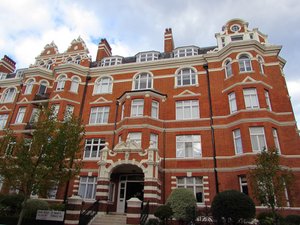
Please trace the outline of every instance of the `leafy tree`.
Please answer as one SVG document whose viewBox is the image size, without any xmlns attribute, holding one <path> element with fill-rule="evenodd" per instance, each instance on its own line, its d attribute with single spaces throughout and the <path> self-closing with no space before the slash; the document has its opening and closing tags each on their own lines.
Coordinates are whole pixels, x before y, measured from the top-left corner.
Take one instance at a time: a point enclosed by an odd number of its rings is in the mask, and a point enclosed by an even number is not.
<svg viewBox="0 0 300 225">
<path fill-rule="evenodd" d="M 221 225 L 224 220 L 226 224 L 238 224 L 240 221 L 253 219 L 255 216 L 255 205 L 251 198 L 243 193 L 235 190 L 227 190 L 216 195 L 213 200 L 211 207 L 212 215 Z"/>
<path fill-rule="evenodd" d="M 84 131 L 79 119 L 71 118 L 63 122 L 57 121 L 50 110 L 42 110 L 39 119 L 34 125 L 35 129 L 29 137 L 15 135 L 11 130 L 7 131 L 0 142 L 0 176 L 2 176 L 6 185 L 17 190 L 24 195 L 24 199 L 19 217 L 18 225 L 21 224 L 24 213 L 26 207 L 27 201 L 32 193 L 45 196 L 48 190 L 53 187 L 68 180 L 79 171 L 80 164 L 74 159 L 81 149 L 80 143 L 81 143 Z"/>
<path fill-rule="evenodd" d="M 265 150 L 258 154 L 256 161 L 256 168 L 250 171 L 250 184 L 251 184 L 254 197 L 258 200 L 264 205 L 270 208 L 273 216 L 273 220 L 276 224 L 278 221 L 276 214 L 276 208 L 283 206 L 286 200 L 285 192 L 287 186 L 291 186 L 294 179 L 291 170 L 282 168 L 280 165 L 280 157 L 276 149 L 268 149 L 270 150 Z"/>
<path fill-rule="evenodd" d="M 162 205 L 157 208 L 154 213 L 154 216 L 158 217 L 162 222 L 162 224 L 167 224 L 167 221 L 172 217 L 173 213 L 173 212 L 169 204 L 165 204 L 167 205 Z"/>
<path fill-rule="evenodd" d="M 197 208 L 196 201 L 194 194 L 191 190 L 183 188 L 176 188 L 178 189 L 174 189 L 167 200 L 167 204 L 169 204 L 173 212 L 173 216 L 178 220 L 182 222 L 185 221 L 187 222 L 192 221 L 195 214 L 196 208 Z M 191 212 L 192 208 L 194 210 L 192 214 Z"/>
</svg>

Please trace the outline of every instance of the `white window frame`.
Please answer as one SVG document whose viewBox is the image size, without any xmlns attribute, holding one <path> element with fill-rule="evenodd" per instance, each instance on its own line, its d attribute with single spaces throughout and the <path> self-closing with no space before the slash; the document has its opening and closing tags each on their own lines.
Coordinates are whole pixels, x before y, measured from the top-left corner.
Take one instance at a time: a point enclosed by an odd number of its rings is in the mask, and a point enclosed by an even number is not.
<svg viewBox="0 0 300 225">
<path fill-rule="evenodd" d="M 70 89 L 70 92 L 77 93 L 78 93 L 79 84 L 80 82 L 80 78 L 76 77 L 72 77 Z"/>
<path fill-rule="evenodd" d="M 106 106 L 102 106 L 104 107 L 92 107 L 90 111 L 90 115 L 89 124 L 106 124 L 108 123 L 110 107 Z"/>
<path fill-rule="evenodd" d="M 131 109 L 131 117 L 142 117 L 144 114 L 144 99 L 134 99 L 132 100 Z"/>
<path fill-rule="evenodd" d="M 194 69 L 190 68 L 183 68 L 179 70 L 176 75 L 176 87 L 191 86 L 197 85 L 198 83 L 197 74 Z"/>
<path fill-rule="evenodd" d="M 96 82 L 95 83 L 94 90 L 94 94 L 111 93 L 112 91 L 112 78 L 108 76 L 103 76 L 105 77 L 98 78 Z"/>
<path fill-rule="evenodd" d="M 81 56 L 76 56 L 75 59 L 75 64 L 80 64 L 81 60 Z"/>
<path fill-rule="evenodd" d="M 40 82 L 39 89 L 37 94 L 43 95 L 46 94 L 48 85 L 48 82 L 44 80 Z M 41 89 L 44 88 L 44 90 Z"/>
<path fill-rule="evenodd" d="M 36 123 L 38 121 L 41 110 L 38 108 L 33 108 L 29 122 L 31 124 Z"/>
<path fill-rule="evenodd" d="M 272 132 L 274 141 L 275 147 L 279 154 L 281 153 L 281 151 L 279 139 L 278 132 L 276 128 L 272 128 Z"/>
<path fill-rule="evenodd" d="M 233 76 L 232 65 L 232 63 L 228 58 L 225 62 L 225 74 L 226 78 L 228 78 L 232 76 Z"/>
<path fill-rule="evenodd" d="M 25 116 L 26 111 L 26 107 L 20 107 L 17 114 L 15 122 L 15 124 L 19 124 L 23 123 L 23 120 Z"/>
<path fill-rule="evenodd" d="M 121 119 L 124 119 L 125 107 L 125 103 L 122 103 L 121 110 Z"/>
<path fill-rule="evenodd" d="M 65 87 L 66 79 L 67 79 L 66 75 L 62 75 L 58 78 L 57 83 L 56 91 L 63 91 Z"/>
<path fill-rule="evenodd" d="M 64 117 L 64 121 L 68 120 L 72 118 L 74 112 L 74 108 L 76 108 L 72 105 L 67 105 L 65 110 Z"/>
<path fill-rule="evenodd" d="M 240 192 L 245 194 L 248 195 L 249 193 L 248 184 L 247 179 L 245 175 L 238 176 L 239 178 L 239 180 Z M 245 189 L 246 187 L 246 191 Z"/>
<path fill-rule="evenodd" d="M 230 114 L 237 112 L 237 105 L 235 92 L 232 92 L 228 94 L 229 107 L 230 109 Z"/>
<path fill-rule="evenodd" d="M 3 130 L 5 127 L 7 123 L 8 118 L 8 114 L 0 114 L 0 130 Z"/>
<path fill-rule="evenodd" d="M 140 132 L 132 132 L 128 133 L 128 138 L 132 141 L 134 141 L 140 148 L 142 144 L 142 133 Z"/>
<path fill-rule="evenodd" d="M 259 70 L 261 74 L 264 74 L 264 62 L 262 57 L 260 56 L 259 55 L 257 59 L 259 66 Z"/>
<path fill-rule="evenodd" d="M 191 190 L 194 194 L 195 197 L 198 204 L 204 204 L 204 197 L 205 199 L 204 193 L 204 189 L 203 178 L 201 177 L 177 177 L 176 184 L 178 189 L 179 188 L 185 188 Z M 201 193 L 201 199 L 197 198 L 197 193 Z M 201 191 L 198 190 L 200 189 Z"/>
<path fill-rule="evenodd" d="M 51 117 L 52 115 L 52 118 L 57 118 L 59 113 L 60 105 L 61 104 L 53 104 L 51 107 L 52 113 Z"/>
<path fill-rule="evenodd" d="M 149 73 L 143 72 L 145 73 L 141 73 L 135 76 L 133 82 L 133 90 L 139 90 L 152 89 L 153 87 L 153 76 Z"/>
<path fill-rule="evenodd" d="M 93 138 L 89 139 L 86 139 L 85 142 L 85 146 L 84 150 L 83 159 L 98 159 L 100 156 L 100 152 L 105 146 L 105 139 L 97 138 Z"/>
<path fill-rule="evenodd" d="M 233 133 L 233 137 L 235 152 L 235 154 L 242 154 L 243 152 L 242 140 L 241 133 L 240 129 L 236 129 L 231 133 Z"/>
<path fill-rule="evenodd" d="M 159 102 L 154 100 L 153 100 L 151 104 L 151 117 L 154 118 L 158 119 L 159 117 Z"/>
<path fill-rule="evenodd" d="M 268 90 L 264 90 L 265 99 L 267 107 L 268 110 L 272 111 L 271 103 L 270 98 L 269 91 Z"/>
<path fill-rule="evenodd" d="M 174 53 L 174 58 L 182 57 L 193 56 L 198 55 L 198 48 L 196 47 L 186 47 L 182 48 L 178 48 L 173 51 Z"/>
<path fill-rule="evenodd" d="M 137 62 L 144 62 L 158 60 L 159 54 L 158 52 L 144 52 L 137 54 L 136 59 Z"/>
<path fill-rule="evenodd" d="M 239 64 L 239 71 L 242 72 L 250 72 L 252 71 L 252 67 L 251 60 L 250 56 L 246 54 L 241 54 L 243 55 L 240 55 L 238 60 Z"/>
<path fill-rule="evenodd" d="M 254 152 L 260 152 L 267 148 L 267 144 L 265 134 L 264 127 L 250 127 L 249 129 L 251 144 L 253 153 Z M 255 147 L 257 146 L 258 148 Z"/>
<path fill-rule="evenodd" d="M 176 138 L 176 157 L 179 158 L 198 158 L 202 157 L 201 137 L 200 135 L 177 135 Z"/>
<path fill-rule="evenodd" d="M 199 101 L 197 100 L 185 100 L 181 101 L 176 101 L 176 120 L 184 120 L 199 119 L 200 117 Z"/>
<path fill-rule="evenodd" d="M 25 87 L 26 85 L 25 89 L 24 94 L 31 94 L 32 92 L 34 81 L 34 79 L 30 79 L 26 82 Z"/>
<path fill-rule="evenodd" d="M 150 143 L 151 143 L 150 147 L 153 148 L 157 149 L 158 147 L 158 134 L 152 133 L 150 133 Z"/>
<path fill-rule="evenodd" d="M 109 66 L 113 66 L 118 65 L 122 63 L 122 57 L 106 57 L 108 58 L 103 58 L 101 61 L 101 67 Z"/>
<path fill-rule="evenodd" d="M 80 177 L 78 193 L 79 197 L 80 196 L 84 199 L 95 199 L 96 195 L 97 179 L 97 177 L 95 176 L 83 176 L 81 177 Z"/>
<path fill-rule="evenodd" d="M 244 100 L 245 104 L 245 108 L 248 109 L 258 109 L 260 108 L 259 103 L 259 101 L 256 88 L 245 88 L 247 89 L 243 89 Z"/>
<path fill-rule="evenodd" d="M 7 89 L 6 89 L 4 93 L 3 94 L 2 102 L 5 103 L 10 103 L 14 101 L 16 94 L 16 89 L 12 87 Z"/>
</svg>

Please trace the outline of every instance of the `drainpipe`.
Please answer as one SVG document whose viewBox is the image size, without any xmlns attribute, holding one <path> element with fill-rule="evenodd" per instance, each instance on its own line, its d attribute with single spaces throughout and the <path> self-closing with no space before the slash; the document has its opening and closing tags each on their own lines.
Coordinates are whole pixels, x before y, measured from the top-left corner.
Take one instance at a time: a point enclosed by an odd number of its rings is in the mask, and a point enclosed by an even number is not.
<svg viewBox="0 0 300 225">
<path fill-rule="evenodd" d="M 83 95 L 80 108 L 79 119 L 82 120 L 82 119 L 84 104 L 86 97 L 87 88 L 89 80 L 91 80 L 91 76 L 89 75 L 89 71 L 86 78 L 83 94 Z M 68 181 L 67 181 L 65 190 L 63 203 L 66 204 L 68 195 L 68 191 L 70 183 L 70 182 L 69 178 Z M 71 168 L 73 163 L 74 157 L 72 157 L 70 161 L 70 168 Z"/>
<path fill-rule="evenodd" d="M 211 134 L 211 141 L 213 149 L 213 156 L 214 170 L 215 184 L 216 192 L 218 195 L 219 191 L 219 185 L 217 168 L 216 151 L 215 138 L 214 127 L 213 114 L 212 105 L 211 94 L 210 79 L 209 75 L 208 64 L 204 64 L 203 67 L 204 68 L 206 72 L 208 93 L 209 103 L 209 111 Z"/>
</svg>

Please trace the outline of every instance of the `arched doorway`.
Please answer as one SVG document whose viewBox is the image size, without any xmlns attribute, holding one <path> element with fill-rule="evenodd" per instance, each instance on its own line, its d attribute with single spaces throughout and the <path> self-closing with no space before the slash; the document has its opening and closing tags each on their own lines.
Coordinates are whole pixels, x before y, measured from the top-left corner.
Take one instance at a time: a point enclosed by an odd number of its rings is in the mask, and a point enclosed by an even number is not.
<svg viewBox="0 0 300 225">
<path fill-rule="evenodd" d="M 110 184 L 109 199 L 112 199 L 116 208 L 116 212 L 121 213 L 126 212 L 127 208 L 127 200 L 133 197 L 136 197 L 143 201 L 144 193 L 144 174 L 141 168 L 135 165 L 129 164 L 125 164 L 115 167 L 113 170 L 110 177 Z"/>
</svg>

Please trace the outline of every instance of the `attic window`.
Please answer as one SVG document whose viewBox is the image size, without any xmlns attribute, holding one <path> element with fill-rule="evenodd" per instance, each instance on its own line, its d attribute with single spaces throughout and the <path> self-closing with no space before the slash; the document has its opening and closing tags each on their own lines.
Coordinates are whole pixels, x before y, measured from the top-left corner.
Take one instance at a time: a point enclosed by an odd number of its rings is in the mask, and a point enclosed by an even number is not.
<svg viewBox="0 0 300 225">
<path fill-rule="evenodd" d="M 108 57 L 110 58 L 106 58 L 102 59 L 101 64 L 102 68 L 104 66 L 112 66 L 117 65 L 122 63 L 122 58 L 120 57 Z"/>
<path fill-rule="evenodd" d="M 198 55 L 198 48 L 196 47 L 186 47 L 182 48 L 179 48 L 175 50 L 174 51 L 174 55 L 175 59 L 177 57 L 182 57 L 191 56 Z"/>
<path fill-rule="evenodd" d="M 158 59 L 159 53 L 157 52 L 141 52 L 143 53 L 139 53 L 137 56 L 137 62 L 140 62 L 153 61 Z"/>
<path fill-rule="evenodd" d="M 243 40 L 243 36 L 241 35 L 237 35 L 235 36 L 231 36 L 231 41 L 238 41 Z"/>
</svg>

